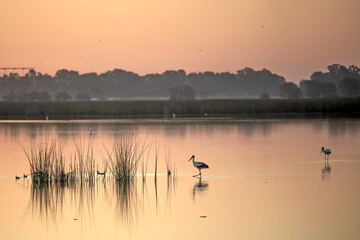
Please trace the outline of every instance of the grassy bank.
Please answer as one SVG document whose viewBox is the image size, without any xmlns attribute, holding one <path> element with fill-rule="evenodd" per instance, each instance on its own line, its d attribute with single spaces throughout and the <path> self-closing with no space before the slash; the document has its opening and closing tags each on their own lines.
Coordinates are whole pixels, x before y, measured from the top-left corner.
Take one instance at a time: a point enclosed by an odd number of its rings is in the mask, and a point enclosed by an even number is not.
<svg viewBox="0 0 360 240">
<path fill-rule="evenodd" d="M 185 101 L 157 101 L 153 100 L 149 101 L 97 101 L 75 102 L 0 102 L 0 118 L 5 119 L 44 119 L 48 114 L 50 119 L 71 119 L 106 118 L 146 118 L 150 117 L 161 118 L 170 118 L 172 113 L 176 113 L 176 117 L 201 117 L 207 115 L 207 117 L 253 115 L 276 115 L 280 114 L 291 115 L 307 115 L 342 116 L 360 116 L 359 112 L 360 106 L 360 98 L 336 98 L 332 99 L 300 99 L 296 100 L 280 99 L 261 100 L 257 99 L 225 100 L 207 100 Z"/>
</svg>

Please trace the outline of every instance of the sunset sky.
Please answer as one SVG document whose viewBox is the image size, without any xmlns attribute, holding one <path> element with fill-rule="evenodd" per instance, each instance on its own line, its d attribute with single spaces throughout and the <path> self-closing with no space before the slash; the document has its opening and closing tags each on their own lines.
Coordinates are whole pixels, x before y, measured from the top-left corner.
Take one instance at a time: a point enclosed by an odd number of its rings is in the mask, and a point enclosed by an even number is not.
<svg viewBox="0 0 360 240">
<path fill-rule="evenodd" d="M 346 66 L 353 64 L 360 66 L 360 0 L 183 0 L 22 0 L 0 0 L 0 67 L 35 67 L 36 71 L 52 75 L 59 69 L 77 70 L 81 73 L 88 72 L 100 73 L 117 68 L 135 72 L 141 75 L 148 73 L 161 73 L 167 70 L 183 69 L 187 72 L 211 71 L 218 72 L 234 72 L 245 67 L 251 67 L 257 70 L 264 68 L 283 76 L 289 81 L 298 82 L 302 79 L 308 79 L 314 71 L 325 71 L 328 65 L 338 63 Z"/>
</svg>

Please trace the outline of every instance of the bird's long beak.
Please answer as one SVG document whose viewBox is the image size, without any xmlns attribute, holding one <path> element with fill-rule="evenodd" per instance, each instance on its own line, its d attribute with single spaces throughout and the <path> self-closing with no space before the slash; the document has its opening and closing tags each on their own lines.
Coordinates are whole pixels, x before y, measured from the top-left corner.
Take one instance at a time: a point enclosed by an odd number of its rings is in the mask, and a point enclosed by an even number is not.
<svg viewBox="0 0 360 240">
<path fill-rule="evenodd" d="M 193 157 L 191 157 L 188 161 L 192 160 Z"/>
</svg>

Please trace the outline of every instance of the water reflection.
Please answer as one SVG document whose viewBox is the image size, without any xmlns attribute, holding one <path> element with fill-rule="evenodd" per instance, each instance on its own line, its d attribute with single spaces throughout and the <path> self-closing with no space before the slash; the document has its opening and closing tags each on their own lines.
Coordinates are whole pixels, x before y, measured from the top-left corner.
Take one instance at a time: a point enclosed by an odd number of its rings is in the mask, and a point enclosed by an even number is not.
<svg viewBox="0 0 360 240">
<path fill-rule="evenodd" d="M 126 226 L 130 227 L 136 223 L 136 219 L 138 214 L 138 197 L 137 192 L 136 181 L 115 181 L 113 186 L 115 191 L 115 218 Z"/>
<path fill-rule="evenodd" d="M 322 175 L 322 179 L 325 180 L 329 178 L 330 178 L 331 171 L 331 167 L 329 163 L 329 159 L 325 159 L 324 162 L 325 163 L 324 168 L 323 167 L 321 171 Z"/>
<path fill-rule="evenodd" d="M 62 216 L 65 205 L 69 204 L 74 206 L 77 212 L 72 217 L 75 219 L 87 219 L 91 221 L 93 212 L 95 192 L 95 181 L 75 181 L 77 182 L 61 183 L 48 183 L 44 184 L 32 182 L 30 194 L 30 208 L 33 216 L 45 221 L 47 224 L 51 223 L 56 225 L 56 221 Z"/>
<path fill-rule="evenodd" d="M 149 183 L 142 181 L 138 184 L 139 180 L 127 181 L 115 181 L 110 177 L 106 178 L 99 178 L 94 181 L 81 181 L 79 180 L 67 183 L 54 183 L 42 184 L 31 182 L 29 185 L 30 189 L 29 210 L 32 216 L 38 220 L 44 221 L 48 229 L 53 228 L 58 228 L 59 224 L 65 219 L 73 221 L 78 220 L 91 226 L 96 226 L 95 211 L 97 205 L 106 206 L 105 209 L 110 209 L 115 221 L 131 232 L 136 225 L 140 215 L 144 216 L 150 209 L 155 207 L 157 217 L 158 213 L 158 205 L 161 200 L 158 195 L 158 182 L 156 181 Z M 161 183 L 167 184 L 166 201 L 166 208 L 170 214 L 171 206 L 176 189 L 176 176 L 171 176 L 166 179 L 168 180 L 162 179 Z M 150 190 L 155 187 L 154 198 L 149 201 L 148 186 L 149 185 Z M 200 186 L 207 187 L 207 183 L 201 183 L 200 179 Z M 138 194 L 138 187 L 140 187 L 142 193 Z"/>
<path fill-rule="evenodd" d="M 203 181 L 201 177 L 199 177 L 197 183 L 196 181 L 193 187 L 193 200 L 194 198 L 194 201 L 197 196 L 201 196 L 207 189 L 208 191 L 209 184 L 205 181 Z"/>
<path fill-rule="evenodd" d="M 33 183 L 31 187 L 30 200 L 30 209 L 33 216 L 34 217 L 44 221 L 48 227 L 48 224 L 55 224 L 58 217 L 61 217 L 64 204 L 65 189 L 64 185 L 60 184 L 53 185 L 51 184 L 35 184 Z"/>
<path fill-rule="evenodd" d="M 102 133 L 111 134 L 115 129 L 119 130 L 136 131 L 145 130 L 149 132 L 161 132 L 168 137 L 202 136 L 204 135 L 208 136 L 217 135 L 220 133 L 225 135 L 235 133 L 241 135 L 250 137 L 256 135 L 269 136 L 280 129 L 293 126 L 311 128 L 318 133 L 327 130 L 330 135 L 340 136 L 350 134 L 352 135 L 360 133 L 360 125 L 358 121 L 351 119 L 345 120 L 341 119 L 329 120 L 310 120 L 306 123 L 302 120 L 252 120 L 230 119 L 204 120 L 194 121 L 177 119 L 176 121 L 152 120 L 140 120 L 131 122 L 126 120 L 100 121 L 93 120 L 89 121 L 26 121 L 20 122 L 4 121 L 0 121 L 0 134 L 6 139 L 18 139 L 24 137 L 30 139 L 35 139 L 47 135 L 55 135 L 66 138 L 75 135 L 79 132 L 88 132 L 91 127 L 97 133 Z"/>
</svg>

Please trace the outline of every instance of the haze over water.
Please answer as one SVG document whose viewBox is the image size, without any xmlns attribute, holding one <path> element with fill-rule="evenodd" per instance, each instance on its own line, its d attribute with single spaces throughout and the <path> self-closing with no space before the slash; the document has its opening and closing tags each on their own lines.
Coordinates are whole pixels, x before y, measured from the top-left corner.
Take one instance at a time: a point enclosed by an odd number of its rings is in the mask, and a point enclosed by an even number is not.
<svg viewBox="0 0 360 240">
<path fill-rule="evenodd" d="M 0 125 L 0 141 L 2 148 L 0 155 L 0 189 L 2 193 L 0 200 L 0 235 L 5 239 L 19 239 L 23 238 L 38 239 L 118 239 L 122 238 L 141 239 L 300 239 L 358 239 L 360 235 L 360 194 L 358 190 L 360 179 L 360 155 L 357 151 L 360 141 L 360 121 L 351 119 L 321 120 L 235 120 L 228 119 L 205 120 L 174 120 L 95 121 L 32 121 L 16 122 L 2 121 Z M 160 146 L 159 157 L 159 174 L 155 185 L 154 178 L 154 153 L 150 154 L 146 182 L 139 176 L 134 183 L 126 186 L 116 184 L 109 175 L 104 182 L 100 176 L 92 185 L 88 183 L 40 188 L 33 187 L 30 179 L 15 180 L 14 176 L 30 172 L 25 155 L 18 143 L 28 146 L 44 141 L 45 136 L 67 139 L 65 152 L 70 153 L 73 148 L 73 136 L 87 135 L 90 128 L 94 130 L 95 154 L 99 169 L 103 167 L 99 154 L 103 149 L 102 145 L 111 146 L 114 131 L 135 133 Z M 176 165 L 177 177 L 168 179 L 166 175 L 164 145 L 170 149 L 172 163 Z M 202 171 L 204 176 L 200 179 L 191 177 L 198 172 L 188 160 L 194 153 L 196 160 L 206 162 L 211 168 Z M 328 167 L 325 166 L 324 157 L 320 152 L 322 145 L 332 150 Z"/>
</svg>

